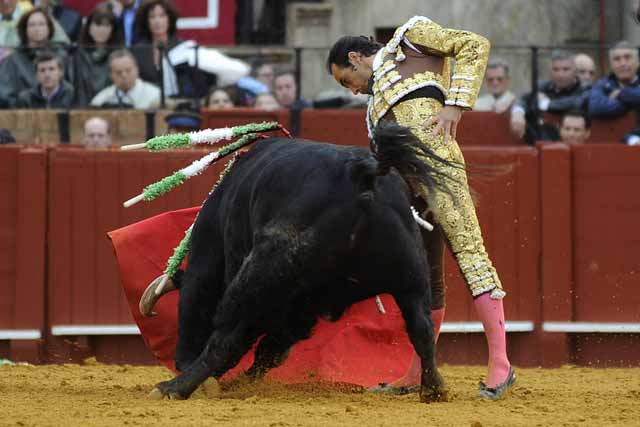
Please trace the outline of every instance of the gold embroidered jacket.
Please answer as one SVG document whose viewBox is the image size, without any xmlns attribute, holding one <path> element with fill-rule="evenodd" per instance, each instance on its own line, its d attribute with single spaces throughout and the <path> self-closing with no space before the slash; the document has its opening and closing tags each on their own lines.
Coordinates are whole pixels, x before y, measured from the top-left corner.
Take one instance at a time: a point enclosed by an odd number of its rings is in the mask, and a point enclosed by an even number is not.
<svg viewBox="0 0 640 427">
<path fill-rule="evenodd" d="M 481 86 L 489 54 L 490 44 L 486 38 L 470 32 L 444 28 L 426 17 L 415 16 L 395 31 L 393 38 L 376 55 L 373 66 L 373 94 L 369 101 L 367 120 L 370 131 L 392 106 L 406 95 L 423 87 L 432 86 L 441 91 L 444 96 L 446 105 L 453 105 L 467 109 L 472 109 Z M 453 75 L 450 74 L 452 58 L 454 60 Z"/>
</svg>

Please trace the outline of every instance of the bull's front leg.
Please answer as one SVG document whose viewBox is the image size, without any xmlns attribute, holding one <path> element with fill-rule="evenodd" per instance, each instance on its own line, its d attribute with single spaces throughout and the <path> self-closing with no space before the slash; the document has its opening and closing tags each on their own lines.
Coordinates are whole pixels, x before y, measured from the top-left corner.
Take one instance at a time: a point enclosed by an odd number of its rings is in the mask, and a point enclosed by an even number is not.
<svg viewBox="0 0 640 427">
<path fill-rule="evenodd" d="M 425 296 L 418 294 L 403 294 L 395 296 L 395 300 L 401 311 L 406 325 L 407 332 L 416 352 L 420 358 L 422 363 L 422 368 L 420 398 L 423 402 L 427 403 L 439 401 L 446 401 L 448 392 L 445 383 L 436 366 L 435 355 L 436 355 L 435 340 L 430 314 L 425 310 L 426 306 Z"/>
<path fill-rule="evenodd" d="M 231 327 L 220 326 L 213 332 L 204 350 L 192 364 L 180 375 L 171 380 L 159 383 L 152 391 L 149 396 L 153 398 L 186 399 L 204 382 L 211 377 L 217 380 L 236 364 L 256 340 L 257 336 L 249 331 L 245 326 L 245 322 L 241 321 Z"/>
</svg>

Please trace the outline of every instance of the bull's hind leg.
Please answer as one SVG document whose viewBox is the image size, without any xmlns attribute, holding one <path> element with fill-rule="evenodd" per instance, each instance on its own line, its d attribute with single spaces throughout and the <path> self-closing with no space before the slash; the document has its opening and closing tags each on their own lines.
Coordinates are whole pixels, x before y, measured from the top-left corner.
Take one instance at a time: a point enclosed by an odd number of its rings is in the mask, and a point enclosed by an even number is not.
<svg viewBox="0 0 640 427">
<path fill-rule="evenodd" d="M 406 326 L 407 332 L 416 352 L 421 360 L 422 369 L 420 398 L 424 402 L 443 401 L 447 399 L 447 394 L 444 381 L 437 369 L 435 358 L 436 353 L 435 348 L 435 339 L 432 322 L 430 318 L 430 310 L 427 305 L 428 300 L 425 294 L 407 293 L 394 295 L 396 302 L 402 313 Z"/>
<path fill-rule="evenodd" d="M 191 365 L 179 376 L 170 381 L 158 384 L 152 393 L 152 397 L 188 398 L 199 385 L 211 376 L 218 379 L 239 362 L 242 357 L 264 331 L 265 320 L 289 300 L 295 279 L 298 262 L 294 244 L 287 239 L 274 236 L 255 245 L 224 294 L 218 308 L 214 321 L 214 330 L 207 342 L 205 349 Z"/>
<path fill-rule="evenodd" d="M 261 340 L 256 350 L 254 363 L 246 372 L 247 376 L 253 379 L 258 379 L 264 377 L 268 371 L 280 365 L 285 361 L 292 346 L 299 341 L 310 337 L 313 328 L 317 322 L 316 317 L 310 313 L 298 313 L 291 315 L 287 319 L 286 324 L 276 330 L 269 331 Z"/>
</svg>

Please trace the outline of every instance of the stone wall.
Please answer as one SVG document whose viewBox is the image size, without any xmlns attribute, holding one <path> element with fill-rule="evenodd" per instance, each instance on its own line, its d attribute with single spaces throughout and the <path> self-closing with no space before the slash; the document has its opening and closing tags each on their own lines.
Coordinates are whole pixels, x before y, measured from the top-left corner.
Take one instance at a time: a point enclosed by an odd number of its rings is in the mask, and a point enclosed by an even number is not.
<svg viewBox="0 0 640 427">
<path fill-rule="evenodd" d="M 289 5 L 287 25 L 287 45 L 308 48 L 303 55 L 303 96 L 312 98 L 324 89 L 335 89 L 336 85 L 324 69 L 324 62 L 328 49 L 336 39 L 345 34 L 375 35 L 376 29 L 395 28 L 415 14 L 427 16 L 444 26 L 472 31 L 487 36 L 494 47 L 491 53 L 507 58 L 512 64 L 512 80 L 514 92 L 520 93 L 530 86 L 530 52 L 526 45 L 559 46 L 570 43 L 598 43 L 601 36 L 601 24 L 604 23 L 603 37 L 605 42 L 613 42 L 629 34 L 632 41 L 640 42 L 640 29 L 630 19 L 630 0 L 586 0 L 450 0 L 446 1 L 424 0 L 328 0 L 323 3 L 294 3 Z M 540 78 L 547 77 L 549 49 L 542 49 L 540 57 Z M 606 66 L 606 53 L 593 49 L 581 49 L 593 56 L 599 65 Z M 599 15 L 604 9 L 603 20 Z"/>
</svg>

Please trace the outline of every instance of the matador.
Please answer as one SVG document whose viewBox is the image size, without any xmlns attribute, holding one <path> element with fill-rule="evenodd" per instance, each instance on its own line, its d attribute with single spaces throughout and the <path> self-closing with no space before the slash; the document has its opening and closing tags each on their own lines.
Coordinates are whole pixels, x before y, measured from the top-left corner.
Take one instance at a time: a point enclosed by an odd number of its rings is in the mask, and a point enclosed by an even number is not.
<svg viewBox="0 0 640 427">
<path fill-rule="evenodd" d="M 447 180 L 448 191 L 438 191 L 428 194 L 425 188 L 407 179 L 409 185 L 419 200 L 427 202 L 430 212 L 438 226 L 434 235 L 425 240 L 431 271 L 432 300 L 431 314 L 436 342 L 445 313 L 443 251 L 445 240 L 453 254 L 473 298 L 476 311 L 483 325 L 489 348 L 488 378 L 479 384 L 479 397 L 494 400 L 503 396 L 515 384 L 515 374 L 507 357 L 502 285 L 485 249 L 481 232 L 467 182 L 463 156 L 455 138 L 457 125 L 463 112 L 473 107 L 482 82 L 491 45 L 486 38 L 471 32 L 444 28 L 426 17 L 414 16 L 396 30 L 390 41 L 384 46 L 365 36 L 343 36 L 331 48 L 327 61 L 327 68 L 338 83 L 356 93 L 365 93 L 370 95 L 366 118 L 370 136 L 374 127 L 381 122 L 390 121 L 410 128 L 423 144 L 449 163 L 433 162 L 432 166 L 453 179 Z M 410 368 L 402 378 L 389 385 L 383 383 L 376 391 L 399 393 L 419 383 L 421 368 L 419 359 L 414 355 Z"/>
</svg>

